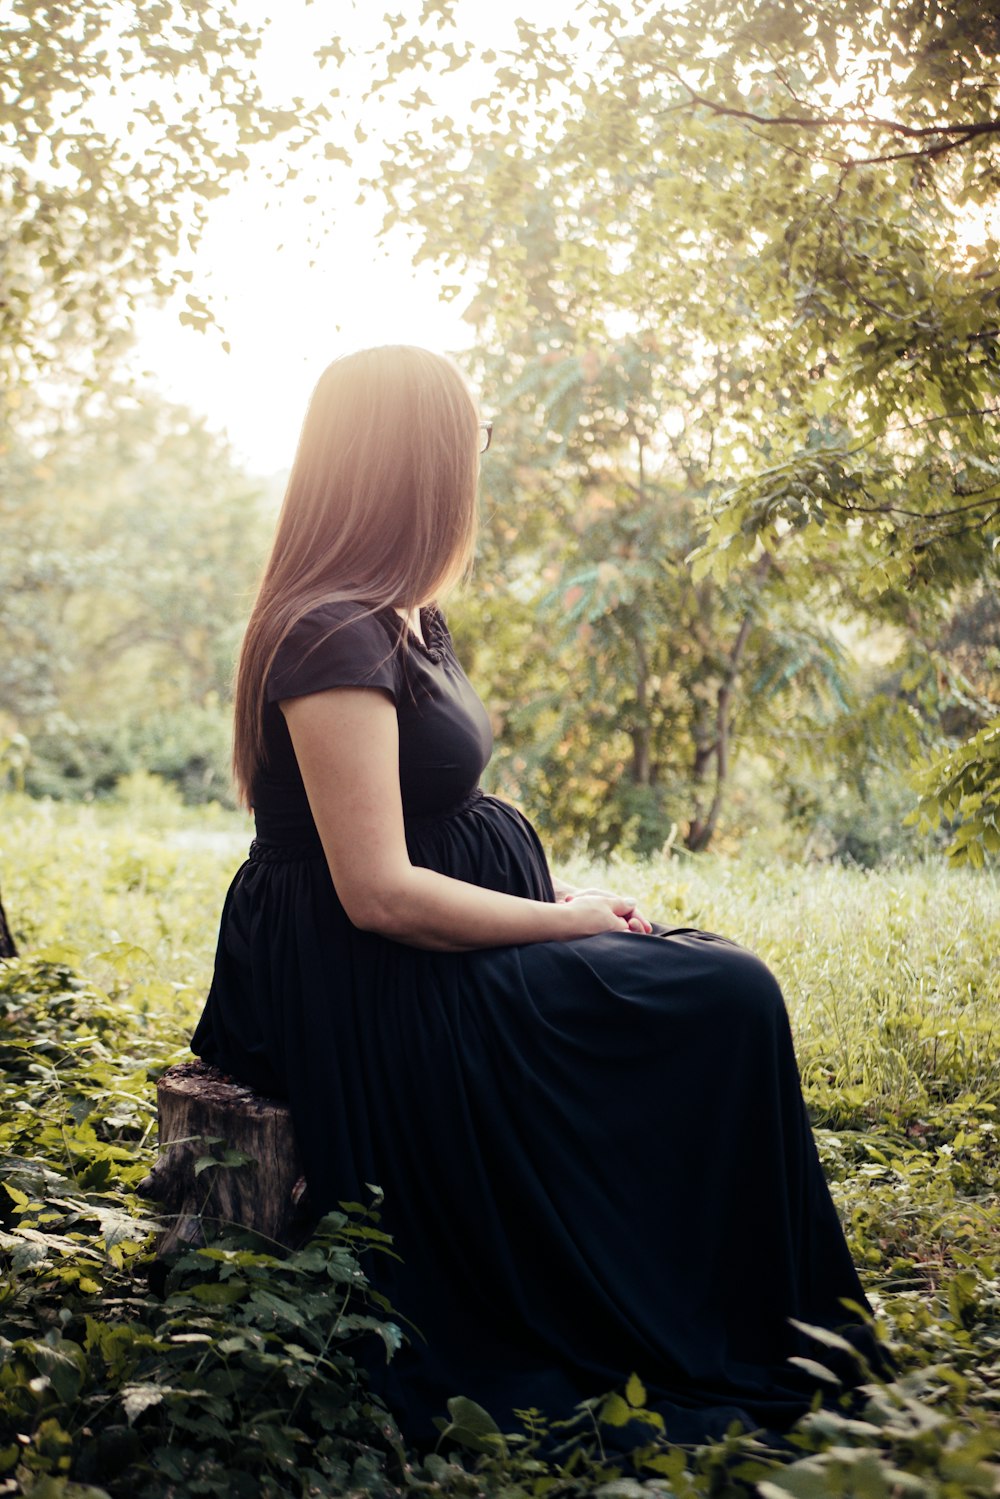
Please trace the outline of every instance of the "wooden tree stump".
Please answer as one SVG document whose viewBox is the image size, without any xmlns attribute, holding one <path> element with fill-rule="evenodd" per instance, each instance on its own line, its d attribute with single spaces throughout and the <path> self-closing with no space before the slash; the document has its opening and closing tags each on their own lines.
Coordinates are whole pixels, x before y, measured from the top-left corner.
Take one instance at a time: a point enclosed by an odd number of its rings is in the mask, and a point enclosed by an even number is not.
<svg viewBox="0 0 1000 1499">
<path fill-rule="evenodd" d="M 149 1175 L 139 1184 L 138 1193 L 156 1202 L 167 1221 L 157 1240 L 158 1255 L 205 1242 L 204 1225 L 226 1223 L 239 1224 L 284 1245 L 293 1246 L 306 1236 L 309 1220 L 305 1181 L 287 1104 L 258 1095 L 209 1064 L 197 1060 L 172 1066 L 158 1081 L 159 1155 Z"/>
</svg>

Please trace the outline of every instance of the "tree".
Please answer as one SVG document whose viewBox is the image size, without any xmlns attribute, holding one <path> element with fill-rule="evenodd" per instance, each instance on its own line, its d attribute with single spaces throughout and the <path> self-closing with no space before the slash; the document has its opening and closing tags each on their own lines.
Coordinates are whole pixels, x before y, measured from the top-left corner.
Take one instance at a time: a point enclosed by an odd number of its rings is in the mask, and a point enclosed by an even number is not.
<svg viewBox="0 0 1000 1499">
<path fill-rule="evenodd" d="M 0 203 L 3 296 L 0 300 L 0 370 L 6 390 L 43 373 L 58 382 L 91 377 L 122 350 L 136 299 L 163 298 L 191 278 L 190 261 L 211 201 L 250 165 L 250 153 L 283 136 L 284 148 L 274 170 L 279 180 L 296 175 L 295 154 L 330 127 L 331 115 L 322 101 L 289 100 L 282 108 L 267 103 L 253 70 L 262 35 L 228 0 L 214 6 L 85 0 L 69 5 L 50 0 L 9 0 L 0 23 L 0 153 L 4 182 Z M 212 313 L 192 292 L 179 316 L 196 327 L 208 326 Z M 347 153 L 327 138 L 324 153 L 344 159 Z"/>
<path fill-rule="evenodd" d="M 489 681 L 503 731 L 498 769 L 505 791 L 526 798 L 557 851 L 582 840 L 598 851 L 631 846 L 647 853 L 660 847 L 675 829 L 691 850 L 706 848 L 715 834 L 737 756 L 754 748 L 780 758 L 789 742 L 788 718 L 824 723 L 852 698 L 849 667 L 826 621 L 810 612 L 808 582 L 766 559 L 751 564 L 723 590 L 709 576 L 695 581 L 686 560 L 700 533 L 701 471 L 650 459 L 645 414 L 657 408 L 656 360 L 631 340 L 606 341 L 583 352 L 540 353 L 529 332 L 484 364 L 481 379 L 503 435 L 485 468 L 484 529 L 469 613 L 489 612 L 463 643 L 475 656 L 476 673 Z M 517 623 L 496 640 L 503 592 L 515 593 Z"/>
<path fill-rule="evenodd" d="M 896 6 L 865 0 L 830 7 L 821 0 L 702 0 L 678 10 L 601 2 L 585 26 L 540 27 L 519 21 L 517 46 L 500 56 L 470 43 L 479 92 L 468 126 L 449 118 L 420 119 L 387 154 L 377 186 L 389 196 L 387 223 L 405 216 L 421 233 L 421 254 L 472 274 L 479 289 L 469 311 L 484 349 L 497 353 L 531 327 L 541 357 L 624 333 L 653 349 L 662 404 L 646 417 L 648 450 L 701 469 L 707 527 L 695 574 L 725 580 L 764 554 L 804 576 L 812 563 L 829 577 L 829 595 L 928 636 L 949 614 L 956 591 L 996 584 L 1000 476 L 994 431 L 1000 408 L 1000 256 L 981 209 L 1000 179 L 1000 29 L 975 0 Z M 443 4 L 438 32 L 409 33 L 400 17 L 384 46 L 389 81 L 454 63 L 454 7 Z M 983 839 L 1000 842 L 1000 766 L 987 727 L 970 738 Z"/>
<path fill-rule="evenodd" d="M 101 410 L 51 436 L 46 444 L 13 442 L 4 457 L 1 509 L 5 541 L 0 567 L 0 692 L 9 726 L 31 741 L 31 757 L 21 773 L 29 788 L 90 794 L 110 789 L 117 777 L 141 765 L 176 780 L 190 796 L 226 795 L 230 689 L 241 620 L 263 557 L 267 525 L 259 491 L 235 467 L 225 445 L 189 412 L 150 396 L 110 389 Z"/>
</svg>

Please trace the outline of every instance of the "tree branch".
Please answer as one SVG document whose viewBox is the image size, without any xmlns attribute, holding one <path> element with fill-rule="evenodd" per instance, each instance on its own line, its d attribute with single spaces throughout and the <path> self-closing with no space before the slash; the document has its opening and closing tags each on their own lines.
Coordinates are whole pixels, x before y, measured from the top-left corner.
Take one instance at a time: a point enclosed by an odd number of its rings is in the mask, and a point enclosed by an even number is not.
<svg viewBox="0 0 1000 1499">
<path fill-rule="evenodd" d="M 745 120 L 750 123 L 769 127 L 784 126 L 817 130 L 830 127 L 849 128 L 864 125 L 912 139 L 928 139 L 945 135 L 956 135 L 961 138 L 952 144 L 962 144 L 970 139 L 985 135 L 1000 135 L 1000 120 L 923 126 L 914 126 L 876 116 L 843 114 L 829 115 L 810 114 L 766 115 L 720 103 L 694 89 L 675 69 L 666 68 L 665 72 L 686 90 L 691 102 L 706 108 L 716 115 Z M 892 158 L 868 158 L 873 161 Z M 902 154 L 926 154 L 918 152 Z"/>
<path fill-rule="evenodd" d="M 694 852 L 701 851 L 707 847 L 714 833 L 721 807 L 729 770 L 729 743 L 731 723 L 730 705 L 734 686 L 741 666 L 753 621 L 753 610 L 747 610 L 742 619 L 738 633 L 729 654 L 729 662 L 725 677 L 718 690 L 715 717 L 715 742 L 704 758 L 714 755 L 716 767 L 712 801 L 704 819 L 696 809 L 685 840 L 686 847 Z"/>
<path fill-rule="evenodd" d="M 914 430 L 927 426 L 972 419 L 981 416 L 1000 416 L 1000 407 L 971 408 L 963 412 L 956 412 L 930 416 L 886 428 L 883 432 L 878 432 L 845 450 L 847 456 L 857 453 L 886 437 L 891 437 L 903 432 Z"/>
<path fill-rule="evenodd" d="M 824 502 L 840 510 L 850 514 L 885 515 L 897 515 L 923 521 L 933 521 L 947 519 L 953 516 L 970 512 L 996 503 L 997 497 L 996 490 L 999 485 L 995 484 L 982 491 L 983 497 L 968 504 L 937 511 L 922 511 L 886 504 L 863 505 L 840 501 L 831 496 L 824 497 Z"/>
</svg>

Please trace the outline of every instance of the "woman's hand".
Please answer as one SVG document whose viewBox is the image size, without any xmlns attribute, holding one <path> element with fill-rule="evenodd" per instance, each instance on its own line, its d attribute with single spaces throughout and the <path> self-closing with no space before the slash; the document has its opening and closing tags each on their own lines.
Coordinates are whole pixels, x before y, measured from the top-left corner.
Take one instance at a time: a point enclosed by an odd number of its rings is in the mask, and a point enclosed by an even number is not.
<svg viewBox="0 0 1000 1499">
<path fill-rule="evenodd" d="M 565 912 L 562 936 L 566 940 L 612 931 L 640 930 L 631 926 L 635 903 L 627 899 L 611 897 L 586 892 L 579 896 L 567 897 L 561 904 Z"/>
<path fill-rule="evenodd" d="M 606 905 L 610 903 L 616 912 L 624 916 L 625 928 L 637 933 L 648 934 L 652 931 L 650 922 L 637 910 L 635 899 L 617 896 L 610 892 L 595 888 L 588 888 L 580 890 L 573 890 L 560 895 L 559 899 L 564 903 L 572 902 L 575 906 L 581 900 L 592 901 L 599 900 Z M 619 913 L 619 907 L 628 908 Z"/>
</svg>

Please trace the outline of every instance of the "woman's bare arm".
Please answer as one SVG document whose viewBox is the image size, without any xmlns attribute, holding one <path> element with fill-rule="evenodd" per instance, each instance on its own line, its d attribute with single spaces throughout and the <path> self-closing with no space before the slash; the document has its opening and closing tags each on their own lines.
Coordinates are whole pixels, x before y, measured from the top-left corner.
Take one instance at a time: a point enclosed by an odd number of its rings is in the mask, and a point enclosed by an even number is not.
<svg viewBox="0 0 1000 1499">
<path fill-rule="evenodd" d="M 388 695 L 376 689 L 337 688 L 281 702 L 314 818 L 340 900 L 353 924 L 415 946 L 451 951 L 575 938 L 611 930 L 627 930 L 632 911 L 629 901 L 590 896 L 556 904 L 491 891 L 411 864 L 406 847 L 398 769 L 398 730 L 395 709 Z"/>
</svg>

